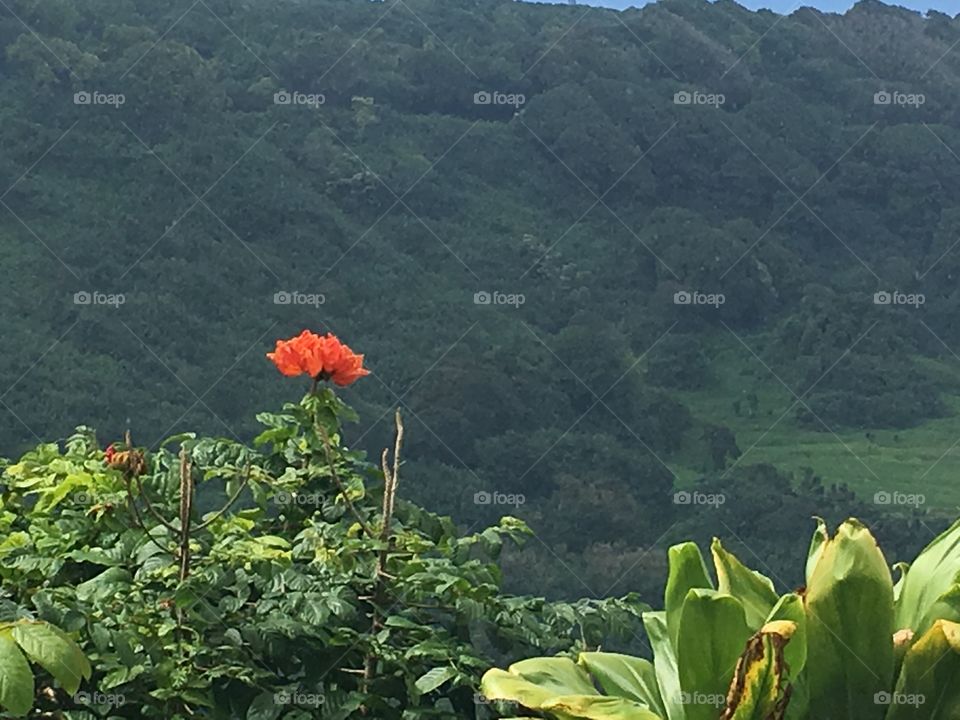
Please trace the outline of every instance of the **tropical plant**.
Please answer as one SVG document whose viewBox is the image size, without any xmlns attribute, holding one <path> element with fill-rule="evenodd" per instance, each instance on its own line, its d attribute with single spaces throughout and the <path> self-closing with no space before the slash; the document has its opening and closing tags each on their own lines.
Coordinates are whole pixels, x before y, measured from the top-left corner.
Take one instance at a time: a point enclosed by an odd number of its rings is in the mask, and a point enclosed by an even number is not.
<svg viewBox="0 0 960 720">
<path fill-rule="evenodd" d="M 581 652 L 577 658 L 551 657 L 523 660 L 505 670 L 489 669 L 482 681 L 483 695 L 500 706 L 511 704 L 511 715 L 531 711 L 561 720 L 735 720 L 763 720 L 821 718 L 852 720 L 923 718 L 930 720 L 954 720 L 960 716 L 960 520 L 936 539 L 910 565 L 900 564 L 898 583 L 870 531 L 854 518 L 843 523 L 832 538 L 820 520 L 806 559 L 806 588 L 778 596 L 770 579 L 746 567 L 715 540 L 711 548 L 717 582 L 710 575 L 697 546 L 689 542 L 669 548 L 670 569 L 662 611 L 645 613 L 644 621 L 654 660 L 609 653 Z"/>
</svg>

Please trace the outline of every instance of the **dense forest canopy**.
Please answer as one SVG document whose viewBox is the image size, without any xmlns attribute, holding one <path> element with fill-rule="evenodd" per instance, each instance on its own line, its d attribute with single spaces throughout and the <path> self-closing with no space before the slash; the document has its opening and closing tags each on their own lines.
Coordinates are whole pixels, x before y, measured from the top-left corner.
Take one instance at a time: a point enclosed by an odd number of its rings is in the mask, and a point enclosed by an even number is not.
<svg viewBox="0 0 960 720">
<path fill-rule="evenodd" d="M 81 421 L 114 438 L 128 428 L 144 448 L 187 428 L 247 441 L 255 432 L 255 412 L 278 405 L 282 385 L 261 370 L 271 339 L 307 328 L 337 332 L 368 353 L 373 374 L 361 392 L 346 391 L 363 420 L 346 431 L 350 446 L 375 449 L 390 443 L 392 407 L 407 414 L 409 496 L 471 528 L 508 513 L 528 520 L 538 540 L 505 556 L 508 582 L 532 592 L 571 597 L 655 591 L 664 581 L 662 548 L 676 537 L 717 535 L 761 557 L 790 585 L 812 514 L 861 516 L 898 558 L 926 543 L 960 500 L 952 477 L 957 467 L 960 235 L 960 20 L 864 1 L 842 16 L 802 7 L 788 16 L 748 11 L 729 1 L 670 0 L 625 12 L 490 0 L 385 2 L 209 0 L 193 3 L 10 0 L 1 11 L 0 249 L 5 270 L 0 323 L 9 351 L 0 371 L 0 434 L 5 455 L 70 434 Z"/>
</svg>

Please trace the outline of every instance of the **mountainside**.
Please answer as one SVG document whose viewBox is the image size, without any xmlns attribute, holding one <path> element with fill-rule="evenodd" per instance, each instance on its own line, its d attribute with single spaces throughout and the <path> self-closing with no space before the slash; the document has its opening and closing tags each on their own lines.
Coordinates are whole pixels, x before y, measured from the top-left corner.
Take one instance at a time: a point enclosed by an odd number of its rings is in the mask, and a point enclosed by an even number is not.
<svg viewBox="0 0 960 720">
<path fill-rule="evenodd" d="M 854 513 L 871 521 L 882 541 L 918 549 L 960 498 L 950 481 L 957 469 L 960 222 L 960 20 L 863 2 L 841 17 L 803 8 L 786 18 L 723 1 L 673 0 L 626 12 L 505 2 L 203 1 L 170 9 L 140 0 L 36 3 L 12 0 L 0 12 L 0 177 L 0 249 L 4 269 L 0 319 L 8 360 L 0 368 L 0 425 L 5 455 L 88 423 L 112 439 L 128 428 L 147 447 L 186 427 L 248 439 L 257 409 L 275 406 L 281 383 L 262 371 L 270 340 L 308 328 L 333 331 L 372 356 L 373 379 L 351 399 L 366 422 L 346 434 L 354 448 L 387 445 L 392 407 L 403 406 L 409 429 L 408 493 L 468 525 L 508 512 L 527 518 L 542 541 L 511 557 L 518 579 L 549 593 L 601 594 L 657 584 L 661 569 L 646 551 L 681 532 L 723 535 L 781 569 L 810 527 L 777 514 Z"/>
</svg>

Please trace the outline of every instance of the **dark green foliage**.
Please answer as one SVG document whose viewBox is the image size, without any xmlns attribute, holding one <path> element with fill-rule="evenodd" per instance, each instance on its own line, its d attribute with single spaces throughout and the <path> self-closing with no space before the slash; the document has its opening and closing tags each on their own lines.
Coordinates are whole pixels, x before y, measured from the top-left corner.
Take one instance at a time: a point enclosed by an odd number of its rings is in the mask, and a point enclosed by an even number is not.
<svg viewBox="0 0 960 720">
<path fill-rule="evenodd" d="M 333 717 L 371 716 L 388 719 L 473 717 L 478 675 L 493 662 L 510 661 L 532 651 L 552 652 L 632 639 L 644 607 L 633 594 L 621 599 L 550 603 L 541 598 L 504 595 L 497 561 L 503 547 L 530 534 L 523 522 L 509 516 L 476 533 L 459 533 L 452 521 L 404 501 L 398 504 L 390 522 L 383 519 L 383 476 L 344 442 L 339 422 L 352 414 L 329 389 L 258 418 L 267 427 L 252 447 L 221 438 L 174 437 L 148 456 L 145 473 L 132 476 L 102 454 L 90 429 L 82 428 L 62 446 L 43 444 L 6 469 L 3 478 L 0 561 L 5 617 L 36 617 L 58 625 L 76 638 L 93 665 L 93 676 L 80 694 L 58 671 L 40 681 L 43 710 L 66 710 L 65 718 L 84 719 L 83 706 L 98 705 L 113 718 L 280 718 Z M 195 483 L 220 486 L 229 496 L 248 488 L 240 508 L 191 518 L 189 575 L 178 578 L 177 512 L 184 462 Z M 416 484 L 416 475 L 405 467 L 401 483 Z M 144 497 L 129 494 L 133 477 Z"/>
<path fill-rule="evenodd" d="M 530 522 L 539 539 L 506 557 L 509 586 L 555 597 L 650 589 L 662 580 L 655 547 L 677 519 L 676 480 L 723 473 L 752 448 L 693 397 L 714 382 L 717 349 L 733 341 L 739 366 L 764 363 L 764 386 L 723 401 L 732 418 L 765 419 L 795 431 L 913 427 L 949 413 L 956 382 L 926 371 L 927 361 L 953 363 L 960 344 L 960 250 L 954 246 L 960 229 L 960 63 L 958 19 L 863 3 L 845 15 L 752 13 L 731 2 L 669 0 L 623 13 L 498 0 L 406 0 L 402 5 L 334 0 L 215 0 L 183 8 L 145 0 L 8 0 L 0 13 L 0 254 L 6 283 L 0 295 L 0 328 L 7 350 L 0 371 L 0 447 L 14 457 L 42 440 L 66 439 L 80 421 L 115 439 L 127 428 L 152 451 L 169 434 L 189 430 L 239 441 L 255 432 L 254 413 L 285 392 L 262 358 L 272 339 L 303 329 L 333 330 L 367 354 L 375 376 L 347 396 L 362 412 L 354 446 L 374 452 L 390 441 L 389 411 L 401 403 L 408 422 L 409 498 L 470 528 L 497 520 L 504 508 Z M 874 104 L 874 94 L 884 90 L 924 94 L 920 107 Z M 800 515 L 821 512 L 819 489 L 794 483 Z M 874 304 L 875 292 L 923 293 L 922 307 Z M 774 495 L 759 492 L 737 504 L 746 519 L 775 507 Z M 724 95 L 717 108 L 674 103 L 682 90 Z M 705 532 L 730 535 L 707 509 L 681 515 Z M 74 304 L 77 292 L 123 294 L 122 306 Z M 123 93 L 123 105 L 74 104 L 75 93 Z M 766 391 L 782 383 L 805 403 L 774 409 Z M 477 92 L 524 95 L 523 104 L 476 104 Z M 323 304 L 275 304 L 277 292 L 323 295 Z M 677 304 L 677 293 L 723 295 L 722 305 Z M 274 103 L 284 92 L 324 96 L 320 106 Z M 482 292 L 524 296 L 523 304 L 477 304 Z M 476 500 L 480 492 L 526 499 L 508 508 Z M 756 540 L 774 556 L 782 533 L 769 526 Z M 201 488 L 201 505 L 215 507 L 215 492 Z"/>
</svg>

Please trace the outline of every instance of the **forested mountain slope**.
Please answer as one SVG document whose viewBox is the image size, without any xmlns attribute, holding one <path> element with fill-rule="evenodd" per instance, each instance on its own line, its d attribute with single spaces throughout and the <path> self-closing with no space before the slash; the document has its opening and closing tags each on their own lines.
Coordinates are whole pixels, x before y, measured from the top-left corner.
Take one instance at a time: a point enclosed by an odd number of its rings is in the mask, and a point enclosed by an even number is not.
<svg viewBox="0 0 960 720">
<path fill-rule="evenodd" d="M 802 8 L 788 17 L 746 11 L 732 2 L 669 1 L 627 12 L 509 2 L 201 0 L 191 3 L 10 0 L 0 12 L 2 330 L 8 358 L 0 367 L 0 426 L 6 455 L 86 423 L 115 438 L 127 427 L 146 446 L 183 427 L 247 438 L 257 409 L 273 406 L 280 386 L 261 371 L 269 339 L 306 328 L 333 330 L 370 354 L 374 379 L 353 399 L 366 421 L 347 440 L 374 449 L 386 444 L 390 409 L 402 404 L 409 420 L 409 493 L 468 524 L 509 511 L 528 520 L 543 542 L 512 558 L 533 587 L 580 596 L 650 586 L 660 574 L 646 550 L 683 531 L 721 534 L 783 568 L 780 547 L 799 547 L 812 512 L 858 513 L 890 544 L 925 544 L 938 517 L 960 501 L 947 479 L 955 472 L 960 252 L 960 20 L 862 2 L 842 17 Z M 872 492 L 924 493 L 924 500 L 887 509 Z M 932 517 L 901 518 L 921 503 Z M 674 496 L 702 480 L 698 496 Z"/>
</svg>

